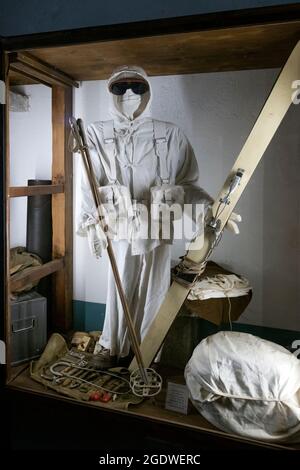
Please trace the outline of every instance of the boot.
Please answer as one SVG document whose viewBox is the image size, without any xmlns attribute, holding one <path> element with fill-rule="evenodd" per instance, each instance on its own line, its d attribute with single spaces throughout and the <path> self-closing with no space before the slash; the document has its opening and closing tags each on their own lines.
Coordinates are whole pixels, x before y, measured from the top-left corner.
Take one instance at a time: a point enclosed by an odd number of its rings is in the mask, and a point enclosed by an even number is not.
<svg viewBox="0 0 300 470">
<path fill-rule="evenodd" d="M 103 369 L 108 369 L 116 366 L 117 364 L 117 356 L 111 356 L 110 354 L 110 350 L 104 347 L 98 343 L 96 343 L 95 349 L 92 357 L 90 363 L 94 368 Z"/>
</svg>

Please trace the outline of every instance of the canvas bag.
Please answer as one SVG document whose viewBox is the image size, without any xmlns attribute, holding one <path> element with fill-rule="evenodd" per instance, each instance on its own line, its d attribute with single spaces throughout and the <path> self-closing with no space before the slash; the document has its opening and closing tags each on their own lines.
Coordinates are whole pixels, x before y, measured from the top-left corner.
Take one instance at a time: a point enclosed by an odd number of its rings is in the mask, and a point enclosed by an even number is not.
<svg viewBox="0 0 300 470">
<path fill-rule="evenodd" d="M 245 333 L 223 331 L 206 338 L 196 347 L 190 360 L 185 369 L 185 378 L 192 402 L 200 413 L 211 423 L 222 430 L 248 437 L 273 442 L 277 441 L 300 442 L 300 361 L 291 353 L 279 345 Z"/>
<path fill-rule="evenodd" d="M 25 247 L 18 246 L 10 249 L 10 276 L 15 276 L 19 273 L 26 271 L 28 274 L 43 264 L 41 259 L 37 254 L 27 252 Z M 39 280 L 30 282 L 26 285 L 19 288 L 15 288 L 11 294 L 20 294 L 28 291 L 32 289 L 39 283 Z"/>
</svg>

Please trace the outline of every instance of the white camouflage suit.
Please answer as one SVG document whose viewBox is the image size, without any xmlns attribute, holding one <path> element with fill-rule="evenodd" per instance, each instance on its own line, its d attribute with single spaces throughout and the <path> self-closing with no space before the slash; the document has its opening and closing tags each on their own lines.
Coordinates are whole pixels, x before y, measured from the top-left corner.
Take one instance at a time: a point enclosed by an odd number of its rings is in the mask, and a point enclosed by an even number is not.
<svg viewBox="0 0 300 470">
<path fill-rule="evenodd" d="M 137 201 L 150 201 L 150 188 L 161 183 L 155 142 L 154 129 L 155 121 L 151 118 L 148 111 L 151 99 L 151 87 L 145 72 L 141 68 L 125 66 L 114 72 L 107 84 L 119 78 L 142 77 L 149 83 L 149 91 L 141 95 L 134 94 L 129 88 L 124 95 L 119 96 L 111 94 L 112 104 L 113 129 L 115 141 L 115 170 L 118 184 L 126 186 L 130 190 L 131 198 Z M 112 242 L 115 255 L 123 286 L 134 321 L 139 340 L 143 339 L 168 290 L 170 283 L 170 243 L 163 240 L 137 239 L 131 240 L 121 240 Z M 200 202 L 210 204 L 213 200 L 197 185 L 198 177 L 198 166 L 192 147 L 182 131 L 173 123 L 164 123 L 167 150 L 166 163 L 170 184 L 183 186 L 185 193 L 185 203 Z M 105 323 L 99 344 L 110 350 L 111 356 L 123 357 L 128 355 L 130 346 L 122 307 L 116 288 L 111 268 L 109 268 Z M 87 128 L 88 143 L 95 172 L 100 186 L 111 184 L 110 166 L 111 152 L 107 151 L 107 141 L 104 142 L 105 121 L 97 121 Z M 95 227 L 94 206 L 87 180 L 83 176 L 80 214 L 77 229 L 79 235 L 88 235 L 93 254 L 100 256 L 103 244 Z"/>
</svg>

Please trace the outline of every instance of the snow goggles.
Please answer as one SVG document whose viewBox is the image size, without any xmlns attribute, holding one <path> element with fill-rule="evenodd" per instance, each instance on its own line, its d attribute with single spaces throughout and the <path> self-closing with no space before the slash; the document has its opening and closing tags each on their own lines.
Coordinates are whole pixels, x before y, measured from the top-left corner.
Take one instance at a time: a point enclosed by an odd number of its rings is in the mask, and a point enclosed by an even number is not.
<svg viewBox="0 0 300 470">
<path fill-rule="evenodd" d="M 114 82 L 109 86 L 109 90 L 112 94 L 117 95 L 124 95 L 128 89 L 131 89 L 135 94 L 140 95 L 141 95 L 149 91 L 149 85 L 143 80 L 135 79 L 131 79 L 133 80 L 119 81 Z"/>
</svg>

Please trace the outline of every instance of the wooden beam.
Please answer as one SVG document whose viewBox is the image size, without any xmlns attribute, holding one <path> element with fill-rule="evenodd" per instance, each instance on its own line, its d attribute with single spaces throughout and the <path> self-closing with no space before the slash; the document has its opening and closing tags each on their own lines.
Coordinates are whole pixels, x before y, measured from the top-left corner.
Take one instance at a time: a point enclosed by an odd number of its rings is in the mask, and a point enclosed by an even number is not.
<svg viewBox="0 0 300 470">
<path fill-rule="evenodd" d="M 41 60 L 40 60 L 28 53 L 23 53 L 18 52 L 9 54 L 9 62 L 11 70 L 23 73 L 26 76 L 32 79 L 36 78 L 40 82 L 50 86 L 57 85 L 67 87 L 71 86 L 78 87 L 78 83 L 71 77 L 67 74 L 60 71 L 54 67 Z"/>
<path fill-rule="evenodd" d="M 72 114 L 72 89 L 58 86 L 54 86 L 52 92 L 52 124 L 53 146 L 52 175 L 52 180 L 54 184 L 64 184 L 65 193 L 59 194 L 54 194 L 52 198 L 53 245 L 53 258 L 61 257 L 65 257 L 65 265 L 64 269 L 54 274 L 52 281 L 53 296 L 52 309 L 52 326 L 60 330 L 66 331 L 72 327 L 72 310 L 73 266 L 73 217 L 72 202 L 73 198 L 72 194 L 73 184 L 72 174 L 73 168 L 72 153 L 68 150 L 69 124 L 69 118 Z"/>
<path fill-rule="evenodd" d="M 10 284 L 11 292 L 22 288 L 28 284 L 38 281 L 42 278 L 59 271 L 63 269 L 64 265 L 64 258 L 59 258 L 61 259 L 56 259 L 42 265 L 43 266 L 38 266 L 31 269 L 30 272 L 23 271 L 15 274 L 11 276 L 10 280 Z"/>
<path fill-rule="evenodd" d="M 26 85 L 38 84 L 39 83 L 36 78 L 34 78 L 18 71 L 17 70 L 13 70 L 10 68 L 9 72 L 10 82 L 11 86 Z"/>
<path fill-rule="evenodd" d="M 10 65 L 9 73 L 10 77 L 10 82 L 13 86 L 17 84 L 14 79 L 14 76 L 17 74 L 21 77 L 23 78 L 19 80 L 19 85 L 30 84 L 42 84 L 49 87 L 53 86 L 49 83 L 49 82 L 39 75 L 35 74 L 36 73 L 31 73 L 25 70 L 22 70 L 22 68 L 16 67 L 14 65 Z"/>
<path fill-rule="evenodd" d="M 64 185 L 62 184 L 55 184 L 51 185 L 44 185 L 28 186 L 10 187 L 9 190 L 9 197 L 22 197 L 26 196 L 47 195 L 52 194 L 63 193 L 64 191 Z"/>
</svg>

